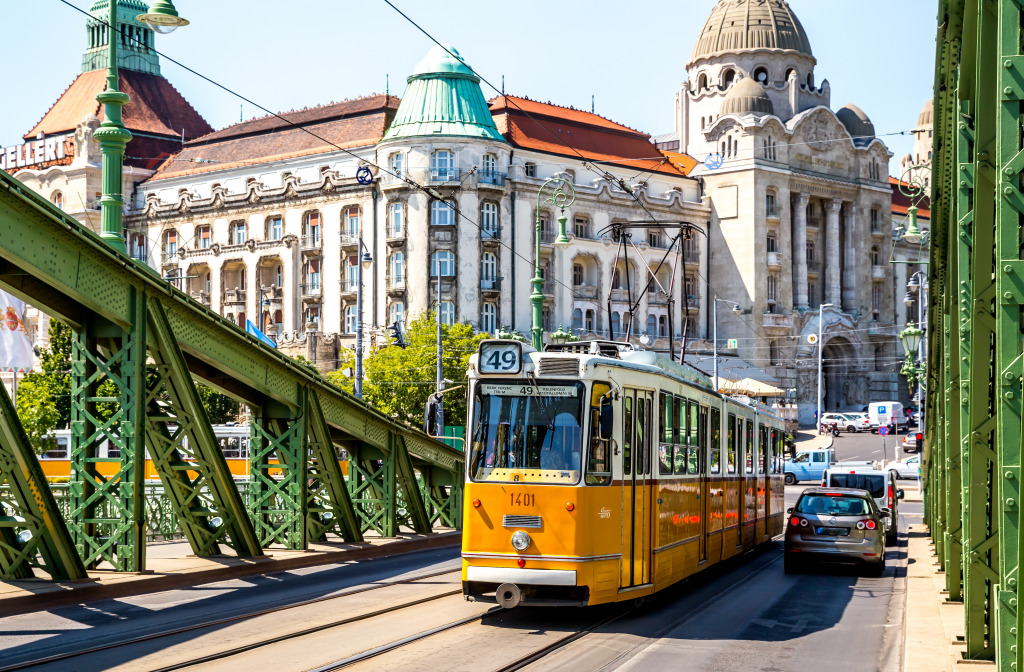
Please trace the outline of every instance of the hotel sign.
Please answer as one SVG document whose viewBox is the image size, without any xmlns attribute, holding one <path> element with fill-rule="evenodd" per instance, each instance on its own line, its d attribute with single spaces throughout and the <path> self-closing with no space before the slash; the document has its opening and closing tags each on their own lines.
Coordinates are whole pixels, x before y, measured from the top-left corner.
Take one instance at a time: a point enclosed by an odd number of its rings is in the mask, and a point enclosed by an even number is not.
<svg viewBox="0 0 1024 672">
<path fill-rule="evenodd" d="M 0 168 L 9 172 L 23 168 L 30 168 L 56 162 L 65 159 L 67 151 L 66 146 L 71 134 L 66 134 L 36 140 L 25 143 L 4 148 L 0 151 Z"/>
</svg>

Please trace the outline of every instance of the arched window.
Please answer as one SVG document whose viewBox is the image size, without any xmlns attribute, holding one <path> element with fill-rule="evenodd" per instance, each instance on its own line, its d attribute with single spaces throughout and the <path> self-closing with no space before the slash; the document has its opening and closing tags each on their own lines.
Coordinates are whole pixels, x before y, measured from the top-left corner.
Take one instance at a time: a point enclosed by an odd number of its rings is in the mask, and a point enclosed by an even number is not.
<svg viewBox="0 0 1024 672">
<path fill-rule="evenodd" d="M 58 190 L 54 192 L 51 199 L 53 204 L 60 210 L 64 210 L 64 198 L 62 192 Z"/>
<path fill-rule="evenodd" d="M 277 328 L 279 334 L 283 326 L 283 311 L 279 309 L 274 311 L 273 320 L 274 318 L 274 324 Z"/>
<path fill-rule="evenodd" d="M 243 245 L 247 240 L 247 226 L 244 220 L 232 222 L 230 229 L 230 243 L 236 245 Z"/>
<path fill-rule="evenodd" d="M 807 87 L 809 88 L 813 88 L 813 73 L 808 73 L 807 78 Z"/>
<path fill-rule="evenodd" d="M 360 231 L 360 208 L 357 206 L 351 206 L 342 210 L 342 223 L 343 235 L 352 238 L 358 238 Z"/>
<path fill-rule="evenodd" d="M 496 332 L 497 310 L 494 303 L 487 302 L 482 305 L 481 314 L 481 331 L 486 333 L 493 334 Z"/>
<path fill-rule="evenodd" d="M 481 289 L 497 289 L 497 259 L 495 255 L 491 253 L 484 253 L 481 257 Z"/>
<path fill-rule="evenodd" d="M 573 312 L 573 332 L 579 333 L 583 328 L 583 314 L 582 309 L 576 308 Z"/>
<path fill-rule="evenodd" d="M 392 284 L 397 285 L 404 284 L 404 253 L 398 250 L 389 257 L 389 266 L 388 270 L 390 278 Z"/>
<path fill-rule="evenodd" d="M 648 315 L 647 320 L 647 335 L 652 337 L 657 335 L 657 319 L 655 315 Z"/>
<path fill-rule="evenodd" d="M 612 312 L 611 317 L 611 338 L 616 340 L 619 336 L 620 330 L 620 317 L 618 312 Z"/>
<path fill-rule="evenodd" d="M 701 117 L 701 130 L 704 130 L 706 126 L 706 119 L 705 117 Z"/>
<path fill-rule="evenodd" d="M 658 335 L 660 338 L 664 338 L 668 337 L 667 320 L 666 316 L 663 315 L 658 317 L 659 329 Z"/>
<path fill-rule="evenodd" d="M 357 326 L 356 321 L 357 314 L 356 310 L 356 306 L 352 305 L 345 308 L 344 333 L 349 334 L 355 334 Z"/>
<path fill-rule="evenodd" d="M 442 323 L 449 326 L 455 324 L 455 311 L 453 302 L 449 301 L 440 301 L 440 318 Z"/>
<path fill-rule="evenodd" d="M 177 254 L 178 248 L 178 231 L 171 229 L 164 232 L 163 237 L 163 249 L 165 258 L 170 257 Z"/>
<path fill-rule="evenodd" d="M 755 69 L 753 73 L 753 77 L 755 81 L 765 86 L 768 82 L 768 70 L 762 66 Z"/>
<path fill-rule="evenodd" d="M 266 222 L 266 239 L 274 241 L 279 240 L 283 237 L 283 218 L 279 215 L 275 215 L 268 218 Z"/>
<path fill-rule="evenodd" d="M 449 181 L 458 179 L 458 172 L 455 166 L 454 153 L 449 150 L 437 150 L 432 154 L 431 161 L 431 179 L 435 181 Z"/>
<path fill-rule="evenodd" d="M 454 215 L 454 201 L 449 201 L 435 200 L 431 202 L 431 224 L 437 226 L 451 226 L 455 224 Z"/>
<path fill-rule="evenodd" d="M 388 216 L 388 226 L 387 237 L 397 238 L 405 236 L 404 235 L 405 203 L 398 202 L 389 205 Z"/>
<path fill-rule="evenodd" d="M 201 225 L 196 227 L 195 232 L 195 245 L 196 249 L 209 249 L 211 246 L 211 227 L 208 225 Z"/>
<path fill-rule="evenodd" d="M 880 265 L 880 255 L 878 246 L 872 246 L 871 251 L 871 257 L 872 265 L 876 266 Z"/>
<path fill-rule="evenodd" d="M 322 237 L 321 217 L 319 212 L 314 211 L 304 214 L 303 230 L 304 242 L 305 247 L 318 247 L 321 245 Z"/>
<path fill-rule="evenodd" d="M 786 80 L 788 81 L 791 77 L 796 76 L 796 70 L 792 68 L 788 68 L 786 72 Z"/>
<path fill-rule="evenodd" d="M 727 88 L 731 86 L 735 80 L 736 72 L 732 69 L 728 69 L 724 72 L 722 80 L 723 84 L 723 88 Z"/>
<path fill-rule="evenodd" d="M 391 154 L 388 161 L 389 165 L 389 170 L 393 176 L 402 176 L 404 173 L 404 156 L 401 152 Z"/>
<path fill-rule="evenodd" d="M 698 91 L 704 90 L 708 88 L 708 79 L 706 73 L 702 73 L 698 76 L 697 87 Z"/>
<path fill-rule="evenodd" d="M 388 321 L 390 326 L 396 323 L 404 323 L 405 313 L 405 309 L 404 302 L 401 301 L 397 301 L 390 304 L 388 308 Z"/>
<path fill-rule="evenodd" d="M 443 277 L 455 276 L 455 256 L 453 252 L 449 250 L 438 250 L 431 255 L 431 277 L 436 277 L 439 275 Z"/>
<path fill-rule="evenodd" d="M 573 263 L 573 286 L 579 286 L 583 285 L 584 281 L 584 270 L 583 265 L 578 263 Z"/>
<path fill-rule="evenodd" d="M 481 225 L 484 238 L 498 238 L 498 205 L 492 202 L 484 202 L 481 208 Z"/>
<path fill-rule="evenodd" d="M 595 313 L 593 309 L 588 309 L 585 314 L 584 328 L 588 332 L 595 332 Z"/>
</svg>

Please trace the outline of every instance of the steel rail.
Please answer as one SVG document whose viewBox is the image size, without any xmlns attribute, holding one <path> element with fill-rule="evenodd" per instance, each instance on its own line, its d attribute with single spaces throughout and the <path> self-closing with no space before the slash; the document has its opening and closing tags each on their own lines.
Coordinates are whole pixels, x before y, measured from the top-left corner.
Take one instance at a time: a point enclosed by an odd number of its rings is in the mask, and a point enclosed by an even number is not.
<svg viewBox="0 0 1024 672">
<path fill-rule="evenodd" d="M 222 618 L 113 642 L 0 667 L 0 672 L 11 672 L 75 658 L 87 655 L 204 629 L 247 620 L 258 617 L 325 602 L 398 585 L 408 584 L 449 574 L 461 574 L 461 569 L 435 572 L 402 580 L 360 587 L 336 594 Z M 159 669 L 174 670 L 252 649 L 272 643 L 314 632 L 318 630 L 381 615 L 390 610 L 381 610 L 376 612 L 292 634 L 283 636 L 238 649 Z M 391 611 L 460 593 L 462 588 L 456 591 L 449 591 L 436 596 L 421 599 L 409 604 L 392 608 Z"/>
</svg>

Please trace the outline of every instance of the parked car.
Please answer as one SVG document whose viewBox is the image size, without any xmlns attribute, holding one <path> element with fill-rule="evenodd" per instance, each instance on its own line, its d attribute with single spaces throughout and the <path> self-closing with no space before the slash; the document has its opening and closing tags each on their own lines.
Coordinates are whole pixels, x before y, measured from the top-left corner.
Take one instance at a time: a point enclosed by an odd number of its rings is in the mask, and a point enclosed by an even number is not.
<svg viewBox="0 0 1024 672">
<path fill-rule="evenodd" d="M 799 452 L 791 459 L 784 461 L 784 478 L 785 484 L 790 485 L 802 481 L 811 481 L 820 482 L 824 471 L 833 466 L 838 466 L 834 459 L 832 449 L 822 449 L 818 450 Z M 875 468 L 875 463 L 870 461 L 862 461 L 860 462 L 844 462 L 839 464 L 852 467 Z"/>
<path fill-rule="evenodd" d="M 881 576 L 885 569 L 884 522 L 888 514 L 878 509 L 873 498 L 866 491 L 857 489 L 815 487 L 804 490 L 793 508 L 788 510 L 788 520 L 784 541 L 784 572 L 792 573 L 813 562 L 851 562 L 867 567 L 874 576 Z"/>
<path fill-rule="evenodd" d="M 867 491 L 873 499 L 878 509 L 889 513 L 885 527 L 887 544 L 893 544 L 897 541 L 898 525 L 898 512 L 899 502 L 904 496 L 903 491 L 897 487 L 895 474 L 891 471 L 885 470 L 837 466 L 826 471 L 823 476 L 822 487 L 839 488 L 850 488 Z"/>
<path fill-rule="evenodd" d="M 920 455 L 916 455 L 891 463 L 886 467 L 898 479 L 920 479 Z"/>
<path fill-rule="evenodd" d="M 873 402 L 868 405 L 868 415 L 871 428 L 876 431 L 880 426 L 889 426 L 895 423 L 898 425 L 900 432 L 905 431 L 909 424 L 901 403 L 894 401 L 886 402 Z"/>
<path fill-rule="evenodd" d="M 906 452 L 917 452 L 918 450 L 919 439 L 923 441 L 923 432 L 911 432 L 903 437 L 902 442 L 903 450 Z"/>
</svg>

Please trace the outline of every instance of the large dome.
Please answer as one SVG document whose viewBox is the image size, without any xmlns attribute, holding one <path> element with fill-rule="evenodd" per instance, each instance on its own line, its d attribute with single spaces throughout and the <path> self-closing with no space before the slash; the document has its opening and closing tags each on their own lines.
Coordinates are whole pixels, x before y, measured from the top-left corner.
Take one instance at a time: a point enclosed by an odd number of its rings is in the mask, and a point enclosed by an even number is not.
<svg viewBox="0 0 1024 672">
<path fill-rule="evenodd" d="M 921 111 L 919 115 L 917 124 L 919 128 L 931 127 L 933 124 L 933 100 L 929 100 Z"/>
<path fill-rule="evenodd" d="M 695 61 L 721 53 L 766 49 L 795 51 L 813 57 L 807 34 L 785 0 L 721 0 L 713 10 L 695 46 L 691 60 Z"/>
<path fill-rule="evenodd" d="M 866 144 L 875 137 L 875 128 L 867 115 L 860 108 L 853 104 L 847 104 L 836 113 L 839 120 L 844 126 L 857 144 Z"/>
<path fill-rule="evenodd" d="M 721 105 L 720 112 L 721 116 L 729 115 L 744 116 L 751 114 L 758 116 L 775 114 L 773 104 L 762 86 L 750 78 L 744 77 L 731 86 Z"/>
</svg>

